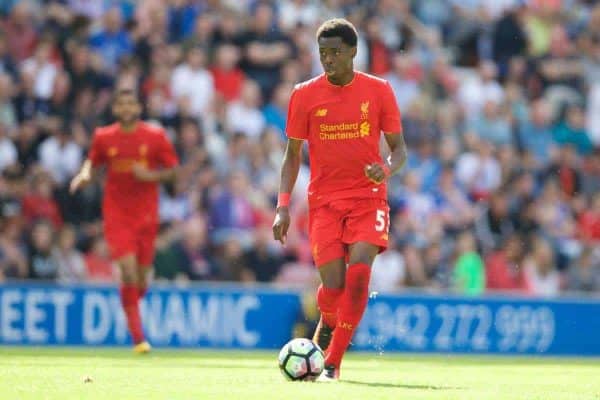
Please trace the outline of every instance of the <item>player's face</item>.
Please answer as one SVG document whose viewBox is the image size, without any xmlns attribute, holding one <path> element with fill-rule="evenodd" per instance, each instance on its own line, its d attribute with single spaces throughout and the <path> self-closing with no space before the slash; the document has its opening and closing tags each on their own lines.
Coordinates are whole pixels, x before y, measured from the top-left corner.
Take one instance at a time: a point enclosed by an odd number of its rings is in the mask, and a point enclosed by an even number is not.
<svg viewBox="0 0 600 400">
<path fill-rule="evenodd" d="M 113 104 L 112 109 L 114 115 L 120 123 L 131 123 L 137 120 L 141 113 L 141 107 L 138 100 L 136 96 L 132 94 L 120 94 L 115 100 Z"/>
<path fill-rule="evenodd" d="M 351 47 L 344 43 L 340 37 L 322 37 L 318 39 L 320 60 L 324 70 L 328 78 L 339 78 L 341 74 L 342 76 L 353 70 L 352 61 L 356 53 L 356 47 Z"/>
</svg>

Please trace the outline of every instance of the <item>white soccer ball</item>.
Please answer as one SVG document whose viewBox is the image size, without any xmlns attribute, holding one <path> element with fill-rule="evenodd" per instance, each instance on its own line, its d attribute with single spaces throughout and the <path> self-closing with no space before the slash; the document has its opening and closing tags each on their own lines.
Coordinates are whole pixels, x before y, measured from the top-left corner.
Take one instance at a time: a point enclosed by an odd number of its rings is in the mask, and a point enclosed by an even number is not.
<svg viewBox="0 0 600 400">
<path fill-rule="evenodd" d="M 297 338 L 290 341 L 282 347 L 278 357 L 279 367 L 282 373 L 288 380 L 297 381 L 314 381 L 320 375 L 324 368 L 324 354 L 317 344 L 310 340 L 305 338 Z"/>
</svg>

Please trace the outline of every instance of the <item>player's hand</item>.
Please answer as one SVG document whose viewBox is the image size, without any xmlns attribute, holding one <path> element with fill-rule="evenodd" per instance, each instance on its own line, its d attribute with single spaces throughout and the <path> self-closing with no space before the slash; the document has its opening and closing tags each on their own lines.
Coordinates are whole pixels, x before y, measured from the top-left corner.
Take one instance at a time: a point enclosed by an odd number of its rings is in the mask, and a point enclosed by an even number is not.
<svg viewBox="0 0 600 400">
<path fill-rule="evenodd" d="M 69 190 L 71 194 L 73 194 L 78 190 L 83 187 L 84 187 L 91 182 L 91 178 L 90 174 L 83 173 L 79 172 L 71 181 Z"/>
<path fill-rule="evenodd" d="M 384 168 L 380 163 L 374 163 L 369 165 L 365 166 L 364 171 L 367 178 L 372 182 L 376 184 L 381 184 L 388 176 Z"/>
<path fill-rule="evenodd" d="M 289 211 L 288 207 L 279 207 L 277 210 L 274 222 L 272 227 L 274 239 L 280 241 L 284 245 L 286 241 L 287 237 L 287 233 L 290 223 L 290 218 Z"/>
<path fill-rule="evenodd" d="M 132 168 L 132 172 L 135 178 L 140 181 L 145 182 L 152 182 L 156 181 L 156 178 L 154 173 L 143 165 L 144 164 L 136 163 L 138 164 L 134 164 Z"/>
</svg>

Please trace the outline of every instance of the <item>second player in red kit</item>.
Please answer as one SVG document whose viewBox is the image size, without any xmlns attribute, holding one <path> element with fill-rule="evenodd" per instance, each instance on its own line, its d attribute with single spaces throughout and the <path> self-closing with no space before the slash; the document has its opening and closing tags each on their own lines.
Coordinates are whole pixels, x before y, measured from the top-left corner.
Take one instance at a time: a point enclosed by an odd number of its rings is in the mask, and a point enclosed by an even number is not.
<svg viewBox="0 0 600 400">
<path fill-rule="evenodd" d="M 120 90 L 115 95 L 112 111 L 119 122 L 108 126 L 98 128 L 94 134 L 88 157 L 79 173 L 72 181 L 71 188 L 72 192 L 91 181 L 95 170 L 101 167 L 106 167 L 107 173 L 103 202 L 104 233 L 113 259 L 117 260 L 121 269 L 121 298 L 130 331 L 135 345 L 134 350 L 140 353 L 148 352 L 150 347 L 144 338 L 139 311 L 139 301 L 147 290 L 149 275 L 154 256 L 154 244 L 158 228 L 158 183 L 173 180 L 178 162 L 173 146 L 168 140 L 163 129 L 139 120 L 141 106 L 135 93 L 130 90 Z"/>
<path fill-rule="evenodd" d="M 290 100 L 286 130 L 288 141 L 282 168 L 278 205 L 273 228 L 274 238 L 284 243 L 290 222 L 288 203 L 300 167 L 302 143 L 306 140 L 308 144 L 311 177 L 308 191 L 309 213 L 309 233 L 313 257 L 318 268 L 322 283 L 317 292 L 317 301 L 321 316 L 314 338 L 326 353 L 326 366 L 320 380 L 334 380 L 338 378 L 342 358 L 367 305 L 371 266 L 377 254 L 387 248 L 389 225 L 386 179 L 402 167 L 406 159 L 406 148 L 402 135 L 400 115 L 392 89 L 386 80 L 353 70 L 353 59 L 356 54 L 357 34 L 353 25 L 345 19 L 334 19 L 325 22 L 316 33 L 324 74 L 296 86 Z M 392 153 L 385 161 L 380 152 L 381 132 Z"/>
</svg>

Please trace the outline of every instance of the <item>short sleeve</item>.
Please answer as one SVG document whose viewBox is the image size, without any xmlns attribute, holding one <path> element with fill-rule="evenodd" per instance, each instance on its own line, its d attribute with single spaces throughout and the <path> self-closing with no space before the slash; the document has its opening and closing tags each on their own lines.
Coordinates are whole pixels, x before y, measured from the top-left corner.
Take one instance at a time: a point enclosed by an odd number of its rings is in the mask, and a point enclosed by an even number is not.
<svg viewBox="0 0 600 400">
<path fill-rule="evenodd" d="M 106 163 L 106 153 L 102 147 L 100 137 L 97 129 L 94 133 L 91 146 L 89 151 L 88 158 L 91 162 L 94 167 L 102 165 Z"/>
<path fill-rule="evenodd" d="M 299 93 L 296 88 L 292 93 L 288 107 L 288 112 L 286 126 L 286 134 L 289 138 L 307 140 L 309 135 L 308 128 L 308 113 L 306 109 L 306 105 L 301 102 Z"/>
<path fill-rule="evenodd" d="M 164 131 L 160 133 L 158 141 L 159 150 L 158 153 L 158 161 L 163 167 L 170 168 L 176 166 L 179 162 L 176 153 L 172 144 L 168 139 Z"/>
<path fill-rule="evenodd" d="M 382 104 L 380 118 L 380 126 L 382 131 L 386 133 L 401 133 L 402 131 L 401 116 L 394 93 L 389 83 L 387 81 L 382 91 Z"/>
</svg>

